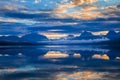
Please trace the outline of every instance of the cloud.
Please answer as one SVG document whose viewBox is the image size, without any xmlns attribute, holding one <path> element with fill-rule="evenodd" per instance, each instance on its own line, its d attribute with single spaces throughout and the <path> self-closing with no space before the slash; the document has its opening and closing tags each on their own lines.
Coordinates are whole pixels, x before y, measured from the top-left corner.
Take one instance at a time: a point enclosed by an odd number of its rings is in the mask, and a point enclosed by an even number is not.
<svg viewBox="0 0 120 80">
<path fill-rule="evenodd" d="M 103 18 L 116 17 L 120 17 L 118 14 L 115 13 L 119 13 L 120 9 L 116 6 L 112 6 L 108 5 L 110 6 L 106 6 L 95 4 L 92 3 L 97 2 L 99 3 L 99 0 L 72 0 L 72 2 L 64 4 L 59 4 L 58 6 L 54 11 L 54 15 L 59 18 L 71 18 L 85 20 L 93 20 L 99 18 Z"/>
<path fill-rule="evenodd" d="M 110 80 L 112 80 L 117 79 L 115 80 L 119 79 L 119 70 L 118 73 L 116 72 L 111 71 L 113 69 L 110 69 L 111 70 L 109 71 L 91 71 L 95 69 L 89 70 L 88 71 L 88 67 L 87 65 L 87 70 L 76 71 L 70 72 L 71 71 L 67 72 L 61 72 L 55 75 L 54 79 L 52 80 L 105 80 L 103 79 L 107 80 L 105 79 Z M 103 69 L 101 67 L 100 66 L 100 70 Z M 109 68 L 110 67 L 107 67 L 108 70 Z M 107 69 L 105 67 L 105 69 L 103 68 L 105 70 Z M 94 68 L 96 69 L 95 66 Z"/>
<path fill-rule="evenodd" d="M 50 27 L 57 26 L 59 27 L 62 26 L 60 27 L 65 26 L 70 26 L 78 24 L 77 22 L 67 22 L 55 21 L 42 21 L 38 23 L 41 24 L 39 25 L 46 27 Z"/>
<path fill-rule="evenodd" d="M 0 1 L 0 4 L 4 3 L 3 4 L 0 8 L 0 29 L 3 31 L 0 31 L 0 33 L 5 32 L 10 30 L 10 28 L 7 28 L 7 26 L 12 27 L 20 26 L 24 26 L 29 30 L 32 32 L 37 32 L 54 33 L 55 35 L 55 37 L 62 35 L 61 33 L 66 34 L 78 34 L 83 30 L 92 31 L 96 31 L 94 32 L 100 31 L 116 30 L 120 30 L 120 26 L 119 28 L 120 22 L 120 17 L 119 12 L 120 14 L 120 9 L 119 5 L 111 5 L 111 3 L 107 2 L 107 3 L 103 0 L 102 1 L 96 0 L 66 0 L 56 1 L 52 0 L 53 3 L 48 6 L 57 4 L 55 3 L 60 3 L 55 7 L 49 10 L 50 9 L 43 9 L 39 5 L 44 2 L 42 2 L 38 4 L 34 4 L 32 3 L 36 1 L 34 0 L 32 0 L 32 2 L 25 0 L 27 2 L 23 4 L 18 0 L 12 0 L 8 1 L 2 0 L 4 1 Z M 45 4 L 51 3 L 47 0 L 44 0 L 46 1 Z M 100 2 L 101 5 L 96 5 Z M 102 5 L 104 4 L 108 5 L 106 6 Z M 99 32 L 95 34 L 100 34 Z M 55 34 L 57 33 L 59 33 L 60 34 Z M 14 3 L 14 4 L 11 3 L 15 2 Z M 113 2 L 115 3 L 114 0 Z M 38 8 L 40 7 L 40 9 Z M 31 4 L 28 4 L 29 3 Z"/>
<path fill-rule="evenodd" d="M 22 5 L 22 6 L 14 4 L 8 3 L 7 2 L 5 6 L 5 3 L 1 8 L 0 6 L 0 10 L 5 11 L 14 11 L 19 10 L 26 9 L 26 7 Z"/>
<path fill-rule="evenodd" d="M 78 6 L 86 2 L 87 3 L 92 3 L 98 1 L 96 0 L 72 0 L 72 1 L 74 5 L 78 5 Z"/>
<path fill-rule="evenodd" d="M 22 3 L 25 3 L 27 1 L 25 0 L 21 0 Z"/>
<path fill-rule="evenodd" d="M 114 59 L 119 60 L 120 60 L 120 57 L 117 57 Z"/>
<path fill-rule="evenodd" d="M 104 78 L 105 75 L 107 75 L 109 74 L 104 72 L 100 73 L 92 71 L 83 71 L 79 72 L 67 73 L 66 72 L 60 73 L 59 72 L 56 76 L 55 74 L 55 80 L 85 80 L 83 79 L 90 80 L 98 80 Z"/>
<path fill-rule="evenodd" d="M 7 19 L 7 18 L 0 17 L 0 22 L 11 22 L 12 23 L 17 22 L 17 20 L 12 18 Z"/>
<path fill-rule="evenodd" d="M 37 4 L 42 1 L 40 0 L 35 0 L 35 2 L 33 3 Z"/>
<path fill-rule="evenodd" d="M 49 51 L 48 53 L 43 56 L 46 58 L 65 58 L 69 56 L 70 55 L 66 54 L 56 51 Z"/>
<path fill-rule="evenodd" d="M 108 7 L 104 7 L 104 9 L 102 9 L 104 14 L 106 17 L 107 18 L 113 17 L 116 18 L 120 18 L 119 12 L 120 14 L 120 8 L 116 6 L 106 6 Z"/>
<path fill-rule="evenodd" d="M 110 59 L 108 55 L 106 54 L 101 55 L 99 54 L 95 54 L 91 57 L 94 59 L 98 59 L 109 60 Z"/>
<path fill-rule="evenodd" d="M 61 13 L 63 14 L 60 13 L 56 14 L 55 12 L 55 16 L 59 17 L 60 18 L 72 18 L 76 19 L 89 20 L 97 18 L 95 17 L 99 18 L 104 16 L 99 12 L 86 11 L 80 12 L 82 11 L 76 11 L 78 12 L 70 13 Z"/>
<path fill-rule="evenodd" d="M 104 0 L 105 2 L 109 2 L 111 0 Z"/>
<path fill-rule="evenodd" d="M 4 22 L 13 23 L 19 23 L 27 25 L 32 25 L 38 23 L 38 21 L 31 20 L 25 19 L 23 19 L 11 18 L 0 17 L 0 22 Z"/>
<path fill-rule="evenodd" d="M 69 34 L 59 33 L 54 33 L 50 32 L 40 33 L 42 32 L 38 33 L 44 35 L 48 38 L 51 39 L 58 39 L 62 37 L 67 37 L 68 35 Z"/>
<path fill-rule="evenodd" d="M 96 32 L 91 33 L 94 35 L 105 35 L 110 31 L 100 31 Z"/>
<path fill-rule="evenodd" d="M 62 4 L 58 5 L 58 6 L 54 11 L 54 15 L 60 18 L 73 18 L 78 19 L 89 20 L 102 17 L 104 16 L 99 10 L 98 12 L 98 7 L 96 5 L 92 5 L 92 3 L 98 1 L 96 0 L 74 0 L 71 2 L 66 4 Z M 84 3 L 91 3 L 83 6 L 82 4 Z M 79 8 L 79 9 L 76 8 L 80 7 Z"/>
<path fill-rule="evenodd" d="M 74 53 L 73 56 L 76 57 L 81 57 L 81 54 L 77 53 Z"/>
</svg>

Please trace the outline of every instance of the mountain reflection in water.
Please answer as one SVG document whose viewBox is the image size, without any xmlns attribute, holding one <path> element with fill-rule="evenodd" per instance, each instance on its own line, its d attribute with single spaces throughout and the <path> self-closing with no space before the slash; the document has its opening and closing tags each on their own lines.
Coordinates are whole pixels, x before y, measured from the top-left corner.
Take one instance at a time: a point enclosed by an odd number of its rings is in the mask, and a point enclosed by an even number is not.
<svg viewBox="0 0 120 80">
<path fill-rule="evenodd" d="M 60 46 L 55 45 L 57 46 L 1 46 L 0 49 L 0 80 L 119 80 L 120 78 L 120 50 L 116 49 L 110 49 L 99 46 L 77 46 L 71 45 L 68 46 L 64 45 Z"/>
</svg>

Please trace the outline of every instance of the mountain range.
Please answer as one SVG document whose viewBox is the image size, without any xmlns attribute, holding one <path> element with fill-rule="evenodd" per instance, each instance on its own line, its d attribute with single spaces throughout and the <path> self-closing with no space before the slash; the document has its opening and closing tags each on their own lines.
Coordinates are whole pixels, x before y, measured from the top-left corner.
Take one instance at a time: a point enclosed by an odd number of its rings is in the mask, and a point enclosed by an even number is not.
<svg viewBox="0 0 120 80">
<path fill-rule="evenodd" d="M 36 33 L 30 33 L 32 34 L 28 34 L 21 37 L 15 36 L 1 36 L 0 38 L 0 42 L 15 42 L 13 43 L 18 42 L 23 42 L 26 43 L 24 42 L 32 43 L 36 43 L 40 41 L 45 41 L 49 39 L 45 36 L 41 35 L 40 35 Z"/>
<path fill-rule="evenodd" d="M 85 31 L 81 33 L 80 36 L 74 37 L 76 36 L 70 35 L 66 36 L 68 37 L 63 37 L 59 39 L 53 40 L 48 39 L 46 36 L 35 33 L 27 34 L 21 37 L 15 36 L 0 36 L 0 43 L 4 43 L 2 42 L 7 43 L 5 42 L 10 43 L 38 43 L 43 41 L 45 44 L 45 42 L 50 43 L 54 42 L 55 43 L 56 42 L 57 43 L 61 41 L 70 41 L 68 43 L 73 41 L 74 43 L 77 39 L 78 42 L 78 39 L 80 43 L 81 39 L 84 43 L 84 41 L 89 42 L 90 41 L 95 42 L 97 40 L 102 40 L 103 41 L 107 39 L 107 40 L 111 41 L 120 40 L 120 32 L 116 33 L 115 31 L 110 31 L 105 35 L 93 35 L 92 33 L 88 31 Z"/>
<path fill-rule="evenodd" d="M 89 31 L 85 31 L 80 34 L 80 36 L 74 37 L 73 35 L 69 35 L 66 37 L 61 38 L 61 39 L 66 40 L 89 40 L 100 39 L 104 39 L 115 40 L 120 39 L 120 32 L 116 33 L 117 32 L 110 30 L 112 31 L 110 31 L 105 35 L 94 35 L 90 32 Z"/>
</svg>

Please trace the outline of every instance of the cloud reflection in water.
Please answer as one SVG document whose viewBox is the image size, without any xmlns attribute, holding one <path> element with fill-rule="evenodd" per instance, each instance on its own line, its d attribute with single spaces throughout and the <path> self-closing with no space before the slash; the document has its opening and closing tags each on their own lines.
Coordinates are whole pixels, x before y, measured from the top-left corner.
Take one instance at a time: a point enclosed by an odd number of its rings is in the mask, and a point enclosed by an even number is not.
<svg viewBox="0 0 120 80">
<path fill-rule="evenodd" d="M 66 73 L 67 72 L 60 73 L 56 75 L 54 80 L 112 80 L 117 79 L 115 77 L 119 75 L 119 73 L 115 73 L 103 72 L 87 71 L 80 71 L 80 72 Z"/>
<path fill-rule="evenodd" d="M 7 47 L 3 49 L 1 49 L 0 56 L 0 79 L 3 80 L 14 80 L 12 79 L 19 80 L 83 80 L 87 79 L 88 80 L 119 80 L 120 73 L 119 72 L 120 68 L 119 53 L 118 55 L 119 50 L 105 49 L 107 48 L 99 47 L 91 47 L 86 46 L 86 48 L 85 48 L 81 46 L 69 46 L 59 47 L 61 46 L 55 47 L 56 46 L 52 47 L 42 47 L 36 46 L 38 47 L 15 47 L 11 48 Z M 5 56 L 3 55 L 7 54 L 10 56 Z"/>
</svg>

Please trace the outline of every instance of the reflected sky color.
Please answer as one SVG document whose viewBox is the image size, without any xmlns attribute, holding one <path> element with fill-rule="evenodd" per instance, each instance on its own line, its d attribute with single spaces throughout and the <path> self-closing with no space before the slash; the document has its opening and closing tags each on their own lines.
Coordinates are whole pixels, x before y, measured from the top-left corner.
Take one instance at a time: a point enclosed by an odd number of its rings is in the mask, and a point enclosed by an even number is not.
<svg viewBox="0 0 120 80">
<path fill-rule="evenodd" d="M 110 59 L 108 55 L 106 54 L 101 55 L 99 54 L 95 54 L 91 57 L 95 59 L 100 59 L 109 60 Z"/>
<path fill-rule="evenodd" d="M 106 80 L 110 78 L 104 78 L 105 75 L 109 75 L 109 73 L 101 73 L 89 71 L 84 71 L 82 72 L 67 73 L 61 73 L 55 76 L 58 77 L 54 80 L 85 80 L 83 79 L 88 80 L 102 80 L 102 79 Z"/>
<path fill-rule="evenodd" d="M 5 80 L 14 80 L 12 79 L 19 80 L 25 80 L 29 79 L 40 80 L 74 80 L 79 79 L 77 80 L 89 79 L 87 80 L 95 79 L 104 80 L 102 79 L 109 80 L 115 80 L 113 79 L 119 80 L 120 72 L 119 74 L 120 66 L 120 58 L 119 60 L 120 55 L 118 54 L 120 50 L 114 49 L 106 48 L 102 46 L 96 46 L 97 49 L 95 50 L 91 50 L 96 47 L 90 46 L 88 47 L 92 49 L 86 49 L 82 50 L 82 46 L 73 46 L 73 48 L 69 48 L 72 46 L 59 46 L 57 45 L 56 47 L 38 46 L 20 46 L 22 47 L 15 46 L 13 47 L 9 46 L 0 48 L 0 72 L 0 79 Z M 109 51 L 105 52 L 103 52 L 107 50 Z M 10 56 L 5 56 L 5 55 L 9 55 Z M 14 53 L 13 51 L 14 49 Z"/>
</svg>

